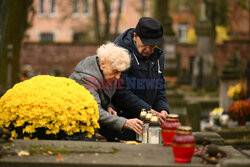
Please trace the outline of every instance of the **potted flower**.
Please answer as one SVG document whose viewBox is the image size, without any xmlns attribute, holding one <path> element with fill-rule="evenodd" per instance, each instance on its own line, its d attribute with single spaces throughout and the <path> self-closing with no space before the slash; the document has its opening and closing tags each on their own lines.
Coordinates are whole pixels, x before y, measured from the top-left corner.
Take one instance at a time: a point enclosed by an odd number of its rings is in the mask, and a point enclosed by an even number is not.
<svg viewBox="0 0 250 167">
<path fill-rule="evenodd" d="M 230 86 L 227 93 L 230 98 L 234 101 L 230 106 L 227 111 L 227 113 L 230 117 L 232 119 L 239 122 L 237 123 L 240 125 L 245 125 L 246 123 L 246 121 L 250 120 L 249 118 L 250 116 L 250 101 L 246 99 L 246 81 L 242 81 L 242 82 L 233 86 Z"/>
<path fill-rule="evenodd" d="M 73 80 L 67 78 L 41 75 L 24 81 L 13 86 L 13 88 L 8 90 L 0 99 L 0 127 L 10 130 L 13 138 L 36 139 L 62 139 L 76 134 L 80 134 L 86 137 L 90 137 L 95 133 L 95 128 L 99 128 L 98 120 L 99 118 L 98 105 L 94 98 L 88 90 Z"/>
<path fill-rule="evenodd" d="M 246 95 L 245 86 L 244 82 L 240 83 L 239 83 L 233 86 L 231 85 L 228 90 L 227 93 L 228 97 L 229 97 L 234 101 L 241 99 L 244 99 Z"/>
<path fill-rule="evenodd" d="M 218 108 L 214 108 L 209 114 L 209 123 L 212 127 L 214 124 L 219 125 L 221 124 L 219 122 L 220 118 L 220 117 L 224 111 L 224 109 L 219 107 Z"/>
<path fill-rule="evenodd" d="M 250 101 L 248 100 L 238 100 L 232 103 L 232 104 L 227 111 L 227 114 L 234 120 L 238 121 L 238 125 L 245 125 L 246 123 L 246 121 L 250 120 Z"/>
</svg>

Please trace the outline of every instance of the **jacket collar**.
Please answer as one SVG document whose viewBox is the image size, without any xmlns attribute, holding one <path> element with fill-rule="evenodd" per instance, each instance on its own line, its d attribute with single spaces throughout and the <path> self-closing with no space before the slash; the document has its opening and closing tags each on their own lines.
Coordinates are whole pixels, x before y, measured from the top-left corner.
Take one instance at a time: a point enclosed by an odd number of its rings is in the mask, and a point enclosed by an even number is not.
<svg viewBox="0 0 250 167">
<path fill-rule="evenodd" d="M 159 48 L 158 47 L 154 49 L 154 51 L 148 58 L 143 56 L 138 52 L 137 48 L 134 43 L 133 38 L 134 29 L 132 28 L 125 31 L 125 32 L 118 36 L 116 40 L 115 39 L 115 43 L 127 49 L 134 54 L 137 58 L 138 59 L 142 60 L 146 60 L 150 59 L 154 61 L 155 60 L 159 59 L 159 58 L 163 51 Z"/>
</svg>

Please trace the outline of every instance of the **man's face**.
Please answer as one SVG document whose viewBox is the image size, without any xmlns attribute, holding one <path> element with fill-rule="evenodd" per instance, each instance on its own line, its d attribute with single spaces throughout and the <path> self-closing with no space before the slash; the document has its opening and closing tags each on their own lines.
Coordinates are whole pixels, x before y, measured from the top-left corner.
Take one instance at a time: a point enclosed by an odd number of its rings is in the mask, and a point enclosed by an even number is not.
<svg viewBox="0 0 250 167">
<path fill-rule="evenodd" d="M 115 81 L 115 80 L 120 78 L 121 72 L 122 71 L 119 71 L 113 68 L 107 63 L 105 62 L 107 61 L 100 61 L 100 67 L 103 73 L 105 81 L 107 82 L 111 82 Z"/>
<path fill-rule="evenodd" d="M 144 45 L 140 38 L 137 34 L 134 33 L 134 40 L 138 50 L 141 55 L 147 57 L 151 55 L 156 47 L 156 45 Z"/>
</svg>

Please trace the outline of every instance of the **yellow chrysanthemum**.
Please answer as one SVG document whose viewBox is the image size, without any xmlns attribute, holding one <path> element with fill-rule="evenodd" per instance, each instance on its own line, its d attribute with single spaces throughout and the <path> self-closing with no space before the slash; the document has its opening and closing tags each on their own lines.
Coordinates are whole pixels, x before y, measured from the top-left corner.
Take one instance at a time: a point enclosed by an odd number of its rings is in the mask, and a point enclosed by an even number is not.
<svg viewBox="0 0 250 167">
<path fill-rule="evenodd" d="M 197 40 L 196 33 L 195 34 L 195 29 L 193 28 L 189 28 L 191 29 L 188 29 L 186 37 L 187 37 L 187 42 L 190 44 L 195 44 Z"/>
<path fill-rule="evenodd" d="M 98 105 L 94 98 L 86 88 L 72 80 L 67 78 L 42 75 L 40 75 L 15 85 L 12 89 L 8 90 L 4 96 L 0 100 L 0 127 L 12 129 L 12 137 L 15 138 L 19 136 L 25 136 L 28 138 L 33 138 L 37 136 L 32 136 L 39 129 L 43 128 L 45 129 L 44 133 L 57 135 L 58 133 L 63 132 L 68 135 L 71 135 L 75 133 L 86 133 L 86 137 L 91 137 L 94 133 L 94 129 L 99 127 L 98 121 L 99 119 Z M 21 132 L 15 130 L 19 128 L 23 128 Z"/>
<path fill-rule="evenodd" d="M 233 98 L 235 91 L 235 90 L 233 86 L 230 86 L 227 92 L 228 97 Z"/>
<path fill-rule="evenodd" d="M 219 44 L 223 44 L 224 41 L 226 41 L 230 40 L 230 38 L 228 34 L 228 29 L 226 27 L 222 26 L 216 26 L 216 34 L 217 34 L 216 38 L 216 42 Z"/>
<path fill-rule="evenodd" d="M 210 114 L 209 112 L 210 116 L 218 116 L 222 115 L 222 114 L 224 110 L 223 108 L 217 107 L 219 108 L 214 108 L 212 112 L 211 110 Z"/>
<path fill-rule="evenodd" d="M 230 86 L 227 92 L 228 97 L 230 97 L 232 99 L 237 99 L 237 97 L 239 97 L 243 90 L 242 86 L 239 82 L 239 84 L 237 84 L 234 86 Z"/>
</svg>

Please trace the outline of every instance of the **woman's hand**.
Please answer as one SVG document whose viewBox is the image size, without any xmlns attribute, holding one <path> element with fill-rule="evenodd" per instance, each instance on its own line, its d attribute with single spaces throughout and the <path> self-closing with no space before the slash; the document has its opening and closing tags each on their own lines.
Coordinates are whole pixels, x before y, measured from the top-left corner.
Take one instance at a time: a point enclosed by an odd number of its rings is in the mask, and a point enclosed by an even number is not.
<svg viewBox="0 0 250 167">
<path fill-rule="evenodd" d="M 112 107 L 108 107 L 107 110 L 110 114 L 115 115 L 117 115 L 117 113 Z"/>
<path fill-rule="evenodd" d="M 142 128 L 143 122 L 140 120 L 136 118 L 132 119 L 129 119 L 125 122 L 124 127 L 125 129 L 129 129 L 134 131 L 135 132 L 140 135 L 141 133 L 142 135 Z"/>
</svg>

